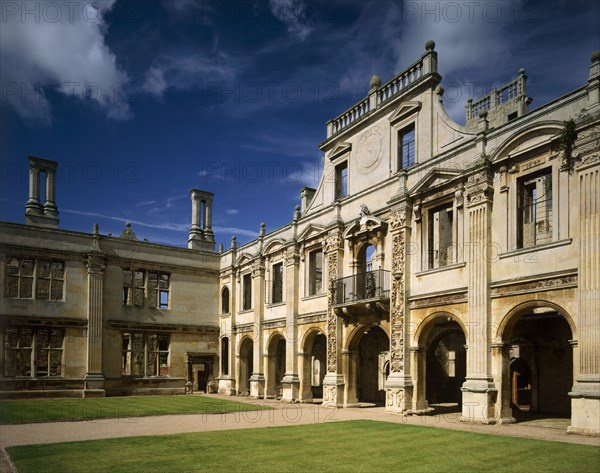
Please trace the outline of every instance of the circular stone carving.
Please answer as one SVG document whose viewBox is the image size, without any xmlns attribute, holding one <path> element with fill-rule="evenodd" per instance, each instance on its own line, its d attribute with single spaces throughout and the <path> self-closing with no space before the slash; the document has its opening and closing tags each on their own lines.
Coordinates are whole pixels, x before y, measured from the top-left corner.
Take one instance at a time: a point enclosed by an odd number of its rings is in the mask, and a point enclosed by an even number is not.
<svg viewBox="0 0 600 473">
<path fill-rule="evenodd" d="M 367 131 L 361 138 L 358 144 L 358 149 L 357 149 L 359 169 L 363 172 L 369 171 L 379 163 L 383 154 L 383 134 L 378 127 L 374 127 Z"/>
</svg>

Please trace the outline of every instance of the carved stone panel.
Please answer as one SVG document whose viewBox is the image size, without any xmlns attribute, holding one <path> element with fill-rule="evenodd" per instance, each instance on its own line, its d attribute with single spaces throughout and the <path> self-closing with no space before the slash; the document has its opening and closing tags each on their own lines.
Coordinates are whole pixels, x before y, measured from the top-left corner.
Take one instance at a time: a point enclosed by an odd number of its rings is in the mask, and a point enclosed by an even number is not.
<svg viewBox="0 0 600 473">
<path fill-rule="evenodd" d="M 398 373 L 403 371 L 404 367 L 404 336 L 403 332 L 404 314 L 405 278 L 404 274 L 405 264 L 404 246 L 405 236 L 404 230 L 400 230 L 398 233 L 394 233 L 392 237 L 392 266 L 393 276 L 391 296 L 391 321 L 390 371 Z"/>
</svg>

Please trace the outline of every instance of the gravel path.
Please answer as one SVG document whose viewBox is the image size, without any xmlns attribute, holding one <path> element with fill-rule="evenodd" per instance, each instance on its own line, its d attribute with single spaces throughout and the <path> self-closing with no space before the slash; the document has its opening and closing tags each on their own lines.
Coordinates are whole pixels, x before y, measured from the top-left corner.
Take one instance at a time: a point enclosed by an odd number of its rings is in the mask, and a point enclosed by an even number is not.
<svg viewBox="0 0 600 473">
<path fill-rule="evenodd" d="M 173 415 L 148 417 L 94 420 L 92 421 L 5 425 L 0 426 L 0 448 L 5 448 L 9 446 L 137 436 L 174 434 L 180 433 L 281 426 L 366 419 L 500 435 L 504 435 L 571 443 L 600 446 L 600 438 L 568 434 L 563 429 L 529 426 L 520 424 L 498 425 L 480 425 L 458 422 L 458 414 L 452 414 L 433 416 L 405 416 L 386 414 L 383 407 L 361 408 L 328 409 L 316 404 L 289 404 L 276 401 L 233 398 L 245 402 L 270 406 L 269 410 L 220 414 Z M 213 398 L 231 400 L 229 396 L 209 395 Z"/>
</svg>

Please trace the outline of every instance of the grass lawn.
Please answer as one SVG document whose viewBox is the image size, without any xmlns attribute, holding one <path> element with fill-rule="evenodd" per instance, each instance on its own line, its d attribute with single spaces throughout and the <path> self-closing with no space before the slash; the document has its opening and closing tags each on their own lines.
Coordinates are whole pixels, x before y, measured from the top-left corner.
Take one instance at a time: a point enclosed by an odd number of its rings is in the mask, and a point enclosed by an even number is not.
<svg viewBox="0 0 600 473">
<path fill-rule="evenodd" d="M 36 423 L 43 422 L 88 420 L 107 418 L 118 418 L 178 414 L 201 413 L 216 413 L 236 411 L 247 411 L 263 409 L 261 406 L 195 395 L 191 396 L 137 396 L 70 399 L 4 400 L 0 400 L 0 424 Z"/>
<path fill-rule="evenodd" d="M 597 447 L 464 432 L 383 422 L 361 420 L 321 424 L 183 434 L 167 436 L 137 437 L 44 445 L 10 447 L 6 449 L 21 473 L 65 473 L 108 472 L 112 473 L 181 472 L 225 472 L 229 473 L 270 472 L 397 472 L 401 471 L 420 472 L 594 472 L 600 471 L 600 452 Z"/>
</svg>

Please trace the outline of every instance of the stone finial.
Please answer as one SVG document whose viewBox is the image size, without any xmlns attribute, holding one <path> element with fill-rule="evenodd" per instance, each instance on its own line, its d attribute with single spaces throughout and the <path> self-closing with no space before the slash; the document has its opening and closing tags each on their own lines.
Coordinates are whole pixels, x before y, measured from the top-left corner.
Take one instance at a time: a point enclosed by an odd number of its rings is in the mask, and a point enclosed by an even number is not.
<svg viewBox="0 0 600 473">
<path fill-rule="evenodd" d="M 295 207 L 294 216 L 294 221 L 296 221 L 300 219 L 300 212 L 301 208 L 300 205 L 296 205 Z"/>
<path fill-rule="evenodd" d="M 434 51 L 435 47 L 435 42 L 432 40 L 427 40 L 425 44 L 425 49 L 428 51 Z"/>
<path fill-rule="evenodd" d="M 136 236 L 131 227 L 131 223 L 130 222 L 126 222 L 125 228 L 122 232 L 120 236 L 120 238 L 126 239 L 129 240 L 133 240 L 137 241 L 138 240 Z"/>
<path fill-rule="evenodd" d="M 480 119 L 486 119 L 488 115 L 488 111 L 484 109 L 485 110 L 481 110 L 478 115 Z"/>
<path fill-rule="evenodd" d="M 592 54 L 591 58 L 591 62 L 595 63 L 596 62 L 600 62 L 600 50 L 595 50 Z"/>
<path fill-rule="evenodd" d="M 264 237 L 266 233 L 266 225 L 264 222 L 260 224 L 260 229 L 259 236 Z"/>
<path fill-rule="evenodd" d="M 231 238 L 231 247 L 232 249 L 236 249 L 237 247 L 237 239 L 235 235 L 234 234 Z"/>
<path fill-rule="evenodd" d="M 376 74 L 374 74 L 371 78 L 369 83 L 370 89 L 375 89 L 380 87 L 381 85 L 381 81 L 380 77 Z"/>
<path fill-rule="evenodd" d="M 96 223 L 94 223 L 93 226 L 93 233 L 94 235 L 98 235 L 99 233 L 99 225 Z"/>
</svg>

